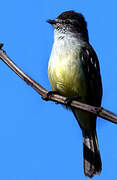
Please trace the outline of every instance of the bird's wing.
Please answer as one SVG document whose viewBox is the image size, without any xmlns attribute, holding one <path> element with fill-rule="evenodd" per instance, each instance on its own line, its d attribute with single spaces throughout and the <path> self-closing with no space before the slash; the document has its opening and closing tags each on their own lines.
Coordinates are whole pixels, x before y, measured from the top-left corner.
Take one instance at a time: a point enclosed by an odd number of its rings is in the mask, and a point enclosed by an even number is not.
<svg viewBox="0 0 117 180">
<path fill-rule="evenodd" d="M 102 84 L 101 80 L 100 69 L 98 59 L 96 54 L 94 50 L 91 45 L 89 45 L 85 47 L 82 47 L 81 54 L 81 58 L 84 72 L 86 80 L 88 91 L 88 95 L 87 100 L 88 104 L 96 106 L 100 106 L 101 105 L 102 93 Z"/>
</svg>

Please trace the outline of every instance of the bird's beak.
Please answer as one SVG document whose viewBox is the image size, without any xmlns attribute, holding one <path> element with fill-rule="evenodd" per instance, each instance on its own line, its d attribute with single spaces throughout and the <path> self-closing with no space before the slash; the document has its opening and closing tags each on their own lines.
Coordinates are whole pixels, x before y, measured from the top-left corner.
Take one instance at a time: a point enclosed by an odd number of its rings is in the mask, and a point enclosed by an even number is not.
<svg viewBox="0 0 117 180">
<path fill-rule="evenodd" d="M 48 19 L 46 22 L 47 22 L 52 25 L 53 25 L 57 23 L 56 20 L 52 20 Z"/>
</svg>

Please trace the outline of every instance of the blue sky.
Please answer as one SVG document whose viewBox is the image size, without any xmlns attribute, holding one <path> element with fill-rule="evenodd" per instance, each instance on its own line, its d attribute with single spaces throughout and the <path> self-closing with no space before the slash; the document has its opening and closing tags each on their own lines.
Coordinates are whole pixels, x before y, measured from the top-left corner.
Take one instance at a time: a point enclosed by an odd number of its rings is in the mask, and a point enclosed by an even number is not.
<svg viewBox="0 0 117 180">
<path fill-rule="evenodd" d="M 81 131 L 74 117 L 71 112 L 64 109 L 61 106 L 51 102 L 44 102 L 38 94 L 30 87 L 25 83 L 0 60 L 0 80 L 1 84 L 0 93 L 0 180 L 76 180 L 81 179 L 83 180 L 88 179 L 83 175 L 82 141 Z M 116 10 L 117 4 L 116 0 L 107 1 L 105 0 L 91 1 L 79 0 L 80 1 L 74 0 L 70 1 L 66 0 L 53 1 L 53 0 L 46 1 L 38 0 L 10 0 L 12 1 L 6 0 L 0 2 L 1 8 L 0 12 L 1 16 L 0 21 L 0 42 L 4 43 L 4 48 L 9 56 L 27 73 L 47 89 L 50 90 L 47 72 L 48 61 L 53 43 L 53 30 L 51 26 L 44 21 L 49 18 L 54 18 L 64 11 L 69 10 L 74 10 L 83 13 L 88 23 L 88 26 L 90 41 L 97 53 L 99 59 L 103 84 L 103 97 L 102 106 L 117 114 L 117 85 L 116 81 L 117 77 L 117 48 L 116 44 L 117 40 L 117 12 Z M 117 145 L 116 141 L 117 131 L 117 126 L 98 117 L 97 124 L 97 130 L 101 155 L 102 156 L 103 168 L 101 175 L 94 177 L 94 180 L 105 180 L 116 179 L 117 177 L 116 173 L 117 169 L 116 163 L 117 159 Z"/>
</svg>

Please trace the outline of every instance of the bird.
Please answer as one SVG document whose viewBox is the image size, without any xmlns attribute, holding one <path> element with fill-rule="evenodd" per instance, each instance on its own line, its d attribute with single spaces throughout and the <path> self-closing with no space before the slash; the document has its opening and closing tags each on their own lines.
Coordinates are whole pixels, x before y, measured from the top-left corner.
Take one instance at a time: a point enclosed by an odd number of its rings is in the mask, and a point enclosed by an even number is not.
<svg viewBox="0 0 117 180">
<path fill-rule="evenodd" d="M 54 40 L 50 57 L 48 65 L 48 75 L 50 84 L 53 92 L 56 92 L 63 96 L 64 96 L 70 100 L 74 99 L 78 100 L 83 103 L 94 106 L 99 107 L 101 106 L 102 96 L 102 83 L 99 63 L 98 58 L 95 51 L 91 45 L 89 41 L 88 29 L 87 28 L 87 23 L 84 17 L 81 13 L 75 12 L 74 10 L 70 10 L 61 13 L 57 18 L 52 20 L 50 19 L 47 20 L 48 23 L 51 24 L 54 30 Z M 102 169 L 102 165 L 97 136 L 96 129 L 96 122 L 97 116 L 91 113 L 85 111 L 79 110 L 71 106 L 70 109 L 73 113 L 81 129 L 83 138 L 83 158 L 84 172 L 85 176 L 92 178 L 95 175 L 100 174 Z"/>
</svg>

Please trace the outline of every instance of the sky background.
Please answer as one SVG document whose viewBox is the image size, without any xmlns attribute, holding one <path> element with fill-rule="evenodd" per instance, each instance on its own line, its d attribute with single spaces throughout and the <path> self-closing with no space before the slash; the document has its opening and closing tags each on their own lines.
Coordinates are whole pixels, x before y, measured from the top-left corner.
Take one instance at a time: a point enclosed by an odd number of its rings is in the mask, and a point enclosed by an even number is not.
<svg viewBox="0 0 117 180">
<path fill-rule="evenodd" d="M 5 180 L 82 180 L 88 179 L 83 174 L 82 136 L 81 131 L 74 117 L 71 112 L 52 102 L 44 102 L 41 98 L 33 89 L 26 84 L 0 60 L 0 63 L 0 141 L 0 179 Z M 12 60 L 28 74 L 50 91 L 50 86 L 47 73 L 48 62 L 53 42 L 53 30 L 51 26 L 46 23 L 46 19 L 56 17 L 62 12 L 68 10 L 74 10 L 83 14 L 88 22 L 88 26 L 90 42 L 97 53 L 99 59 L 103 85 L 103 95 L 102 106 L 107 109 L 117 114 L 117 52 L 117 7 L 117 1 L 113 0 L 109 1 L 105 0 L 100 0 L 96 1 L 92 0 L 88 1 L 84 0 L 74 0 L 70 1 L 66 0 L 61 0 L 57 1 L 51 0 L 5 0 L 0 2 L 0 42 L 4 43 L 4 49 Z M 117 179 L 117 163 L 117 126 L 98 117 L 97 124 L 97 129 L 99 144 L 103 165 L 103 169 L 101 175 L 94 176 L 94 180 L 104 180 Z"/>
</svg>

